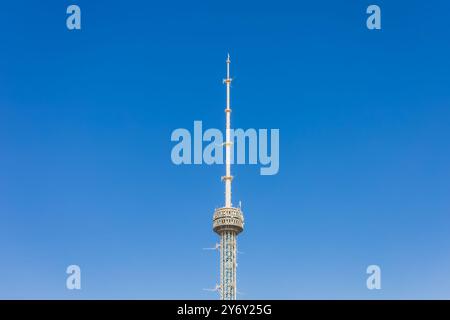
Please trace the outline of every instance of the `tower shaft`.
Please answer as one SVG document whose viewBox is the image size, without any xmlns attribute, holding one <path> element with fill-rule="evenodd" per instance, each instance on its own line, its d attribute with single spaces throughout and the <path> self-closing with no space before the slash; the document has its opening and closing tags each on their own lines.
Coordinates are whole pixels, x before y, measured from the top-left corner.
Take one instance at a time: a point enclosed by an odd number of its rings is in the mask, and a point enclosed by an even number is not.
<svg viewBox="0 0 450 320">
<path fill-rule="evenodd" d="M 236 300 L 236 272 L 237 244 L 236 240 L 237 236 L 235 231 L 224 231 L 221 235 L 221 239 L 220 243 L 222 248 L 221 253 L 220 261 L 221 265 L 221 298 L 224 300 Z"/>
</svg>

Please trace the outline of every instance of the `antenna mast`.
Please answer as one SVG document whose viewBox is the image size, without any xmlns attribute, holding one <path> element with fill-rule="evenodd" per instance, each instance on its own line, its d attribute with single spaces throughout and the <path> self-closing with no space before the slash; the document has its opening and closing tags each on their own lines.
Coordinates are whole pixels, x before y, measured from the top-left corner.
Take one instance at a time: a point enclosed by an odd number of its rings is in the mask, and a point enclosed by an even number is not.
<svg viewBox="0 0 450 320">
<path fill-rule="evenodd" d="M 228 54 L 226 62 L 227 66 L 227 78 L 223 80 L 226 85 L 226 107 L 225 111 L 226 115 L 226 135 L 225 150 L 226 152 L 225 157 L 226 171 L 226 175 L 222 177 L 225 183 L 225 207 L 232 207 L 231 198 L 231 183 L 233 178 L 231 175 L 231 159 L 230 161 L 231 153 L 231 148 L 232 144 L 230 134 L 231 111 L 230 100 L 230 87 L 232 79 L 230 77 L 230 65 L 231 61 L 230 59 L 230 55 Z"/>
</svg>

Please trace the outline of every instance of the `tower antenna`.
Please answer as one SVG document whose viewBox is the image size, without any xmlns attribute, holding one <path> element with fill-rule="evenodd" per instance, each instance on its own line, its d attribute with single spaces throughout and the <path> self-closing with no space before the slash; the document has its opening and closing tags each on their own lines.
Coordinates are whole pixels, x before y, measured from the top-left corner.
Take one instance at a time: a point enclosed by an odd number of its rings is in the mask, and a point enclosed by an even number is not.
<svg viewBox="0 0 450 320">
<path fill-rule="evenodd" d="M 226 62 L 227 68 L 227 78 L 223 80 L 226 85 L 226 107 L 225 111 L 226 117 L 226 133 L 225 152 L 225 156 L 226 174 L 222 178 L 225 183 L 225 207 L 232 207 L 231 198 L 231 185 L 233 177 L 231 175 L 231 163 L 230 159 L 231 153 L 231 148 L 232 144 L 230 134 L 231 119 L 230 92 L 230 88 L 232 79 L 230 77 L 230 65 L 231 61 L 230 59 L 230 55 L 228 54 Z"/>
</svg>

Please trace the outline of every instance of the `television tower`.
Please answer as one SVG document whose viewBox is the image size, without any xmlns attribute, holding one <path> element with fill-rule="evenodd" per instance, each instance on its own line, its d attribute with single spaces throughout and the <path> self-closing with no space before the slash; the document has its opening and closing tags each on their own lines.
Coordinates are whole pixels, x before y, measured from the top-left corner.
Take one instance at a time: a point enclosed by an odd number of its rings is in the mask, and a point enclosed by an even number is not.
<svg viewBox="0 0 450 320">
<path fill-rule="evenodd" d="M 231 149 L 232 143 L 230 139 L 230 118 L 231 114 L 230 99 L 230 85 L 232 80 L 230 77 L 230 58 L 229 54 L 226 61 L 227 67 L 227 78 L 223 80 L 226 85 L 226 106 L 225 110 L 226 120 L 226 127 L 225 156 L 226 174 L 222 178 L 225 184 L 225 206 L 215 210 L 213 217 L 213 229 L 220 237 L 220 243 L 219 247 L 220 253 L 220 284 L 218 287 L 220 294 L 221 300 L 235 300 L 237 291 L 236 280 L 237 254 L 237 235 L 243 231 L 244 222 L 244 218 L 240 208 L 232 207 L 231 196 L 231 185 L 233 178 L 231 174 Z"/>
</svg>

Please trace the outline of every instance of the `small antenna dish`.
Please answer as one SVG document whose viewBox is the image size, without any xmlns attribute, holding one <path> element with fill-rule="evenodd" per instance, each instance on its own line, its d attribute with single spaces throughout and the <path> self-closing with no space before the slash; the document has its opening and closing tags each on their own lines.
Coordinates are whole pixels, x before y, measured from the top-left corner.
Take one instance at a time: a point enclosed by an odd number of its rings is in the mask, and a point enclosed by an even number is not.
<svg viewBox="0 0 450 320">
<path fill-rule="evenodd" d="M 216 284 L 214 288 L 204 288 L 203 290 L 205 291 L 216 292 L 220 290 L 221 286 L 217 284 Z"/>
<path fill-rule="evenodd" d="M 203 250 L 218 250 L 220 248 L 220 244 L 218 243 L 216 243 L 214 247 L 203 248 Z"/>
</svg>

